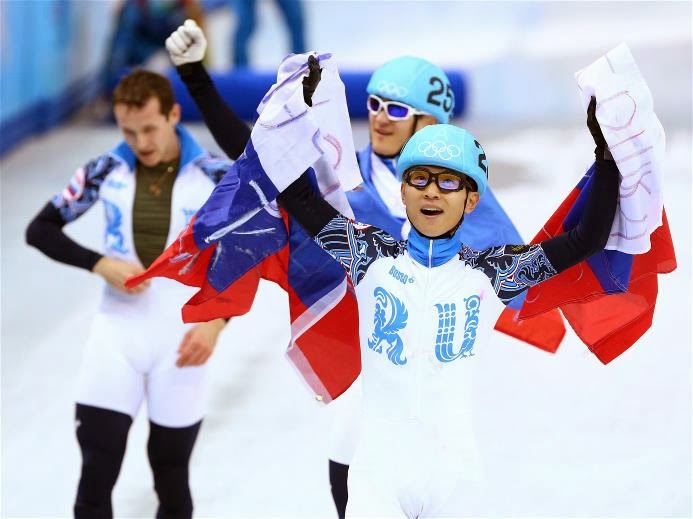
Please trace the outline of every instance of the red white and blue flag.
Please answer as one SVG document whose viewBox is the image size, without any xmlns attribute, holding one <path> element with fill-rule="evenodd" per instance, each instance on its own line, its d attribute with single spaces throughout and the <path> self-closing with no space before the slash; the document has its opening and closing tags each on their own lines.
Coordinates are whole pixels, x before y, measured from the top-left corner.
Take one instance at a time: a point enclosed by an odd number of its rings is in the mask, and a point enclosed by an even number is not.
<svg viewBox="0 0 693 519">
<path fill-rule="evenodd" d="M 563 319 L 558 309 L 548 310 L 530 318 L 520 319 L 519 313 L 526 296 L 526 292 L 512 299 L 505 308 L 499 317 L 494 328 L 499 331 L 550 353 L 556 352 L 566 332 Z M 480 251 L 492 246 L 525 243 L 516 228 L 489 188 L 473 212 L 465 216 L 465 221 L 462 227 L 462 242 Z"/>
<path fill-rule="evenodd" d="M 597 99 L 596 116 L 620 175 L 618 208 L 605 249 L 555 277 L 530 289 L 520 313 L 520 318 L 540 315 L 548 310 L 559 308 L 577 335 L 604 364 L 613 360 L 634 344 L 651 326 L 658 293 L 658 275 L 673 271 L 676 267 L 675 253 L 663 203 L 662 179 L 665 148 L 665 132 L 654 111 L 652 96 L 627 46 L 621 44 L 575 74 L 585 110 L 593 96 Z M 534 239 L 533 244 L 572 229 L 580 219 L 592 183 L 593 165 Z"/>
<path fill-rule="evenodd" d="M 630 254 L 615 250 L 603 250 L 549 280 L 529 289 L 519 315 L 520 319 L 540 315 L 544 312 L 559 308 L 570 325 L 579 337 L 604 365 L 611 361 L 635 343 L 651 327 L 658 291 L 657 275 L 673 271 L 676 267 L 675 253 L 665 211 L 661 215 L 663 223 L 650 236 L 651 246 L 649 251 L 641 254 Z M 592 182 L 593 165 L 534 239 L 531 243 L 537 243 L 567 231 L 574 227 L 580 219 Z"/>
<path fill-rule="evenodd" d="M 288 57 L 280 69 L 277 83 L 261 103 L 259 116 L 243 155 L 233 165 L 182 233 L 144 273 L 127 280 L 130 287 L 150 277 L 164 276 L 200 289 L 182 310 L 184 322 L 193 322 L 240 315 L 250 310 L 260 279 L 276 282 L 288 292 L 291 323 L 291 339 L 287 354 L 319 400 L 328 402 L 346 390 L 360 373 L 360 355 L 358 331 L 358 314 L 355 296 L 342 268 L 317 246 L 301 227 L 280 211 L 275 202 L 277 195 L 306 170 L 326 200 L 347 216 L 351 214 L 342 186 L 350 187 L 358 174 L 342 85 L 329 56 L 318 56 L 323 69 L 321 81 L 313 97 L 313 108 L 309 111 L 303 100 L 301 81 L 307 71 L 307 54 Z"/>
</svg>

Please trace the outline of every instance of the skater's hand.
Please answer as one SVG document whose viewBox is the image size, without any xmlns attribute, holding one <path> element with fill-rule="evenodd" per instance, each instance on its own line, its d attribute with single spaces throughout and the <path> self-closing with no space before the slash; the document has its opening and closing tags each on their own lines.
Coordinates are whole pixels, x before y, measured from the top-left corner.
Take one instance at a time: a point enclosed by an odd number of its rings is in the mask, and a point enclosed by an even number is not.
<svg viewBox="0 0 693 519">
<path fill-rule="evenodd" d="M 141 266 L 115 258 L 104 256 L 97 261 L 92 270 L 95 273 L 103 277 L 109 285 L 124 293 L 131 294 L 137 294 L 142 292 L 150 285 L 148 280 L 132 288 L 126 288 L 124 282 L 130 277 L 145 272 Z"/>
<path fill-rule="evenodd" d="M 595 152 L 595 157 L 598 159 L 613 160 L 607 144 L 599 124 L 596 117 L 596 98 L 592 95 L 587 111 L 587 125 L 590 132 L 596 145 Z"/>
<path fill-rule="evenodd" d="M 204 33 L 194 20 L 188 19 L 166 39 L 165 44 L 172 62 L 175 66 L 202 61 L 206 52 L 207 42 Z"/>
<path fill-rule="evenodd" d="M 318 60 L 312 54 L 308 58 L 309 75 L 303 78 L 303 94 L 305 103 L 309 106 L 312 106 L 312 96 L 321 78 L 321 70 Z"/>
<path fill-rule="evenodd" d="M 209 358 L 213 352 L 220 332 L 224 327 L 227 322 L 223 319 L 216 319 L 211 321 L 197 324 L 186 333 L 182 341 L 178 350 L 179 355 L 176 364 L 179 367 L 192 366 L 198 366 L 204 364 Z"/>
</svg>

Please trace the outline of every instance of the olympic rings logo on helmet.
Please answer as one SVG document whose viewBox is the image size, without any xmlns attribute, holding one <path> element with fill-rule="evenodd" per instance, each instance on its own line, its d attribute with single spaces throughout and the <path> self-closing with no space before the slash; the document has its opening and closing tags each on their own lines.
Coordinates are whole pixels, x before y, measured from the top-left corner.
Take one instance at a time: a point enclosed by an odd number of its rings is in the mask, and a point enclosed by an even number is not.
<svg viewBox="0 0 693 519">
<path fill-rule="evenodd" d="M 404 86 L 398 85 L 394 82 L 382 80 L 377 84 L 377 90 L 384 96 L 392 98 L 401 98 L 405 97 L 408 93 L 408 89 Z"/>
<path fill-rule="evenodd" d="M 437 157 L 443 160 L 448 161 L 460 156 L 462 151 L 460 147 L 454 144 L 447 144 L 441 140 L 437 140 L 433 141 L 423 141 L 419 143 L 417 148 L 420 153 L 426 157 L 430 158 Z"/>
</svg>

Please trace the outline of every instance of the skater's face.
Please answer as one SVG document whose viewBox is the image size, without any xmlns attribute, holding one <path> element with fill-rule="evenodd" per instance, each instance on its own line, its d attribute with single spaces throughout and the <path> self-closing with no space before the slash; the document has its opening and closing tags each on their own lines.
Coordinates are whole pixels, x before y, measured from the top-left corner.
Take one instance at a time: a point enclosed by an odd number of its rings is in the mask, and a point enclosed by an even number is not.
<svg viewBox="0 0 693 519">
<path fill-rule="evenodd" d="M 404 120 L 392 120 L 387 116 L 387 111 L 384 107 L 375 112 L 369 109 L 369 133 L 371 145 L 374 152 L 379 155 L 386 156 L 394 156 L 399 154 L 406 141 L 419 129 L 423 127 L 437 122 L 435 117 L 426 114 L 414 115 Z M 390 101 L 386 98 L 382 98 L 383 101 Z"/>
<path fill-rule="evenodd" d="M 470 190 L 470 185 L 466 182 L 462 182 L 460 190 L 454 191 L 439 188 L 438 184 L 445 186 L 444 175 L 449 174 L 449 169 L 433 166 L 426 166 L 422 168 L 434 175 L 443 174 L 437 181 L 432 181 L 424 187 L 415 187 L 404 181 L 401 186 L 402 199 L 405 206 L 408 218 L 414 228 L 423 235 L 431 238 L 441 236 L 456 227 L 464 214 L 473 211 L 479 200 L 479 192 Z"/>
<path fill-rule="evenodd" d="M 180 106 L 175 104 L 168 114 L 161 113 L 160 102 L 157 97 L 152 97 L 141 107 L 133 106 L 122 103 L 116 104 L 114 108 L 115 119 L 126 141 L 131 148 L 140 162 L 146 166 L 153 166 L 161 162 L 174 160 L 179 154 L 179 142 L 175 128 L 180 119 Z"/>
</svg>

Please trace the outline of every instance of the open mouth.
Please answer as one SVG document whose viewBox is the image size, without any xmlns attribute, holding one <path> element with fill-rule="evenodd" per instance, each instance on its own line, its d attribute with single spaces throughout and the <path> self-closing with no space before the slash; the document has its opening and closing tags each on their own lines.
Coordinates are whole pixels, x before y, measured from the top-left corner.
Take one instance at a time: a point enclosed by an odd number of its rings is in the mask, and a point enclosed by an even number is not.
<svg viewBox="0 0 693 519">
<path fill-rule="evenodd" d="M 436 216 L 443 213 L 443 210 L 438 208 L 430 207 L 423 207 L 420 212 L 426 216 Z"/>
</svg>

